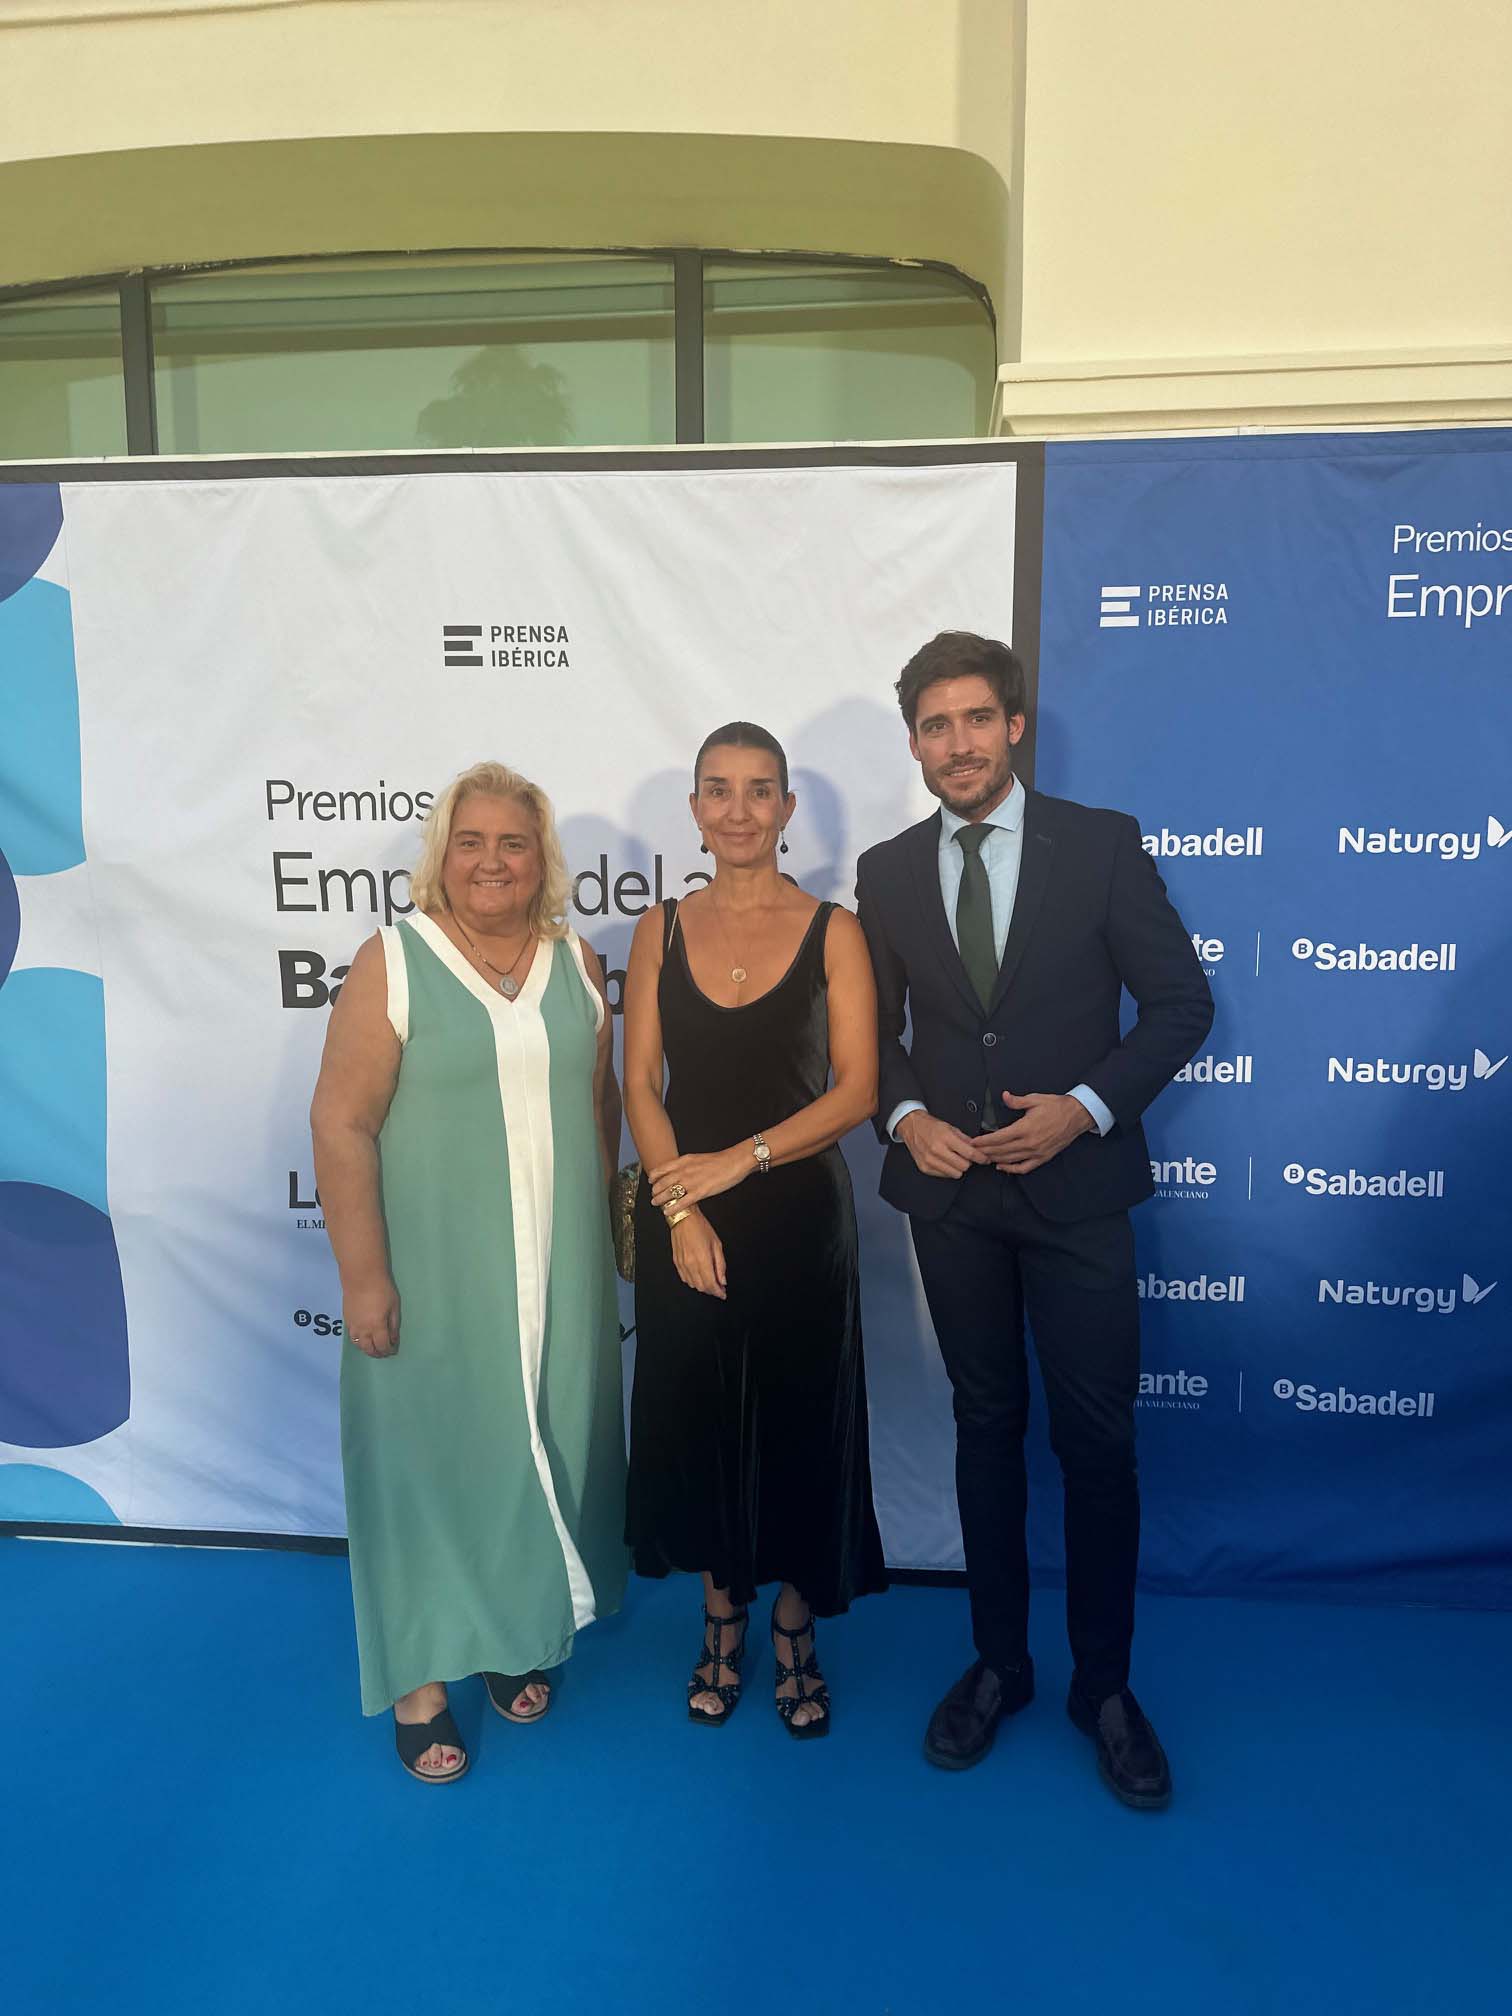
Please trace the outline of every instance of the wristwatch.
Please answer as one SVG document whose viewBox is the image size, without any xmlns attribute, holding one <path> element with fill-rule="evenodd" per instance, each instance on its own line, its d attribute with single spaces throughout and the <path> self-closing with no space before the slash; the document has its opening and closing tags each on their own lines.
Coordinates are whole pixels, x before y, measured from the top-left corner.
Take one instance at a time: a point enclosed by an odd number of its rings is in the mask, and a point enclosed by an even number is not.
<svg viewBox="0 0 1512 2016">
<path fill-rule="evenodd" d="M 769 1171 L 771 1152 L 759 1131 L 752 1135 L 753 1153 L 760 1173 L 764 1175 Z"/>
</svg>

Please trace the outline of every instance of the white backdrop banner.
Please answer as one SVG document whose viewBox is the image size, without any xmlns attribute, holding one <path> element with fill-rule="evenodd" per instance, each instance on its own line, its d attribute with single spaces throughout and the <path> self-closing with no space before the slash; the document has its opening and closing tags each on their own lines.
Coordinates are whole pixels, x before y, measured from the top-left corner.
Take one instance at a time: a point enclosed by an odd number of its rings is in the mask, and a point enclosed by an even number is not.
<svg viewBox="0 0 1512 2016">
<path fill-rule="evenodd" d="M 798 800 L 786 866 L 815 895 L 851 902 L 856 854 L 929 810 L 890 691 L 903 659 L 941 627 L 1013 633 L 1016 466 L 972 465 L 259 476 L 63 484 L 61 537 L 46 578 L 70 598 L 79 708 L 83 866 L 27 881 L 22 908 L 32 944 L 63 942 L 85 878 L 103 988 L 107 1139 L 105 1189 L 124 1299 L 130 1410 L 108 1433 L 0 1448 L 0 1460 L 67 1472 L 128 1525 L 320 1536 L 343 1530 L 336 1413 L 340 1299 L 313 1183 L 306 1117 L 332 994 L 363 937 L 408 907 L 408 871 L 429 797 L 473 760 L 498 757 L 540 782 L 554 799 L 577 890 L 577 923 L 619 981 L 636 917 L 704 872 L 687 803 L 693 753 L 709 729 L 735 716 L 762 722 L 786 745 Z M 868 1129 L 847 1143 L 861 1221 L 876 1496 L 890 1561 L 901 1567 L 959 1566 L 949 1400 L 901 1221 L 874 1194 L 880 1153 Z"/>
</svg>

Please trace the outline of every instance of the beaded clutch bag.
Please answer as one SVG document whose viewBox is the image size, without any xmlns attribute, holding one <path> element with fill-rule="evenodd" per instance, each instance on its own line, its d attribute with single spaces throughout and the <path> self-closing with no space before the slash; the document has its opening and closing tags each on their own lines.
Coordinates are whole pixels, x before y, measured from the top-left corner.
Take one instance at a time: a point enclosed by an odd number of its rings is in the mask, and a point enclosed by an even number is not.
<svg viewBox="0 0 1512 2016">
<path fill-rule="evenodd" d="M 641 1163 L 637 1160 L 619 1169 L 611 1182 L 611 1224 L 617 1271 L 622 1279 L 633 1283 L 635 1276 L 635 1202 L 641 1176 Z"/>
</svg>

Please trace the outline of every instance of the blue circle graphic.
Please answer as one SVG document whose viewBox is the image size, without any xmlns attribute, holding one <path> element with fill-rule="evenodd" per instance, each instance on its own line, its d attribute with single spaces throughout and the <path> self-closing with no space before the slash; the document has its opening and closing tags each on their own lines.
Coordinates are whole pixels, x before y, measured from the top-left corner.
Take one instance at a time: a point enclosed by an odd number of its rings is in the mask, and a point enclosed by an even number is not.
<svg viewBox="0 0 1512 2016">
<path fill-rule="evenodd" d="M 126 1313 L 118 1253 L 109 1217 L 77 1197 L 32 1182 L 0 1182 L 0 1441 L 24 1448 L 65 1448 L 93 1441 L 122 1424 L 130 1410 L 130 1382 Z"/>
<path fill-rule="evenodd" d="M 120 1524 L 117 1515 L 99 1492 L 69 1473 L 38 1465 L 0 1463 L 0 1520 L 60 1524 Z"/>
<path fill-rule="evenodd" d="M 0 986 L 2 986 L 12 967 L 19 943 L 20 927 L 20 913 L 19 892 L 4 853 L 0 850 Z"/>
<path fill-rule="evenodd" d="M 62 523 L 61 491 L 58 485 L 0 485 L 0 603 L 12 595 L 34 576 L 55 545 Z"/>
</svg>

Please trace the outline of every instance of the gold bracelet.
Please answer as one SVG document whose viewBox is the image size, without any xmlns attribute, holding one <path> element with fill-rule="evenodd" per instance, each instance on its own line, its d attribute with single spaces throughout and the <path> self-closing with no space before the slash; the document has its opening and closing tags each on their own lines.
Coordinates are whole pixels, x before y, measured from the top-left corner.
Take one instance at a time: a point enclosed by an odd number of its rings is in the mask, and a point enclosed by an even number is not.
<svg viewBox="0 0 1512 2016">
<path fill-rule="evenodd" d="M 679 1210 L 673 1215 L 667 1218 L 669 1229 L 676 1226 L 692 1215 L 691 1206 Z"/>
</svg>

